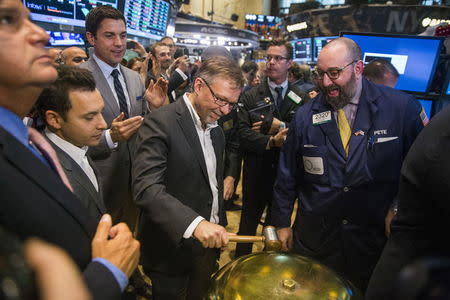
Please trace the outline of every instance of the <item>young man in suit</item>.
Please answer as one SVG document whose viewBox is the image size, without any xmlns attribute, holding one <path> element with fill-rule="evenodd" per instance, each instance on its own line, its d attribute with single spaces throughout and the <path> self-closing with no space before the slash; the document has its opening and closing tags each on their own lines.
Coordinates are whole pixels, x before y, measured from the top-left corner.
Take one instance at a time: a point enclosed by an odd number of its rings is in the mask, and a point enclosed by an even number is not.
<svg viewBox="0 0 450 300">
<path fill-rule="evenodd" d="M 120 64 L 126 49 L 127 34 L 125 18 L 119 10 L 106 5 L 96 7 L 90 11 L 86 18 L 86 36 L 88 41 L 94 48 L 94 52 L 87 62 L 79 66 L 91 71 L 95 79 L 97 88 L 102 96 L 105 103 L 103 114 L 108 129 L 104 131 L 99 145 L 90 148 L 89 154 L 94 161 L 99 171 L 105 202 L 108 212 L 112 214 L 114 220 L 127 222 L 130 227 L 134 227 L 137 211 L 132 201 L 131 188 L 131 163 L 134 157 L 135 147 L 135 133 L 141 125 L 148 106 L 152 111 L 158 107 L 150 100 L 156 100 L 148 94 L 144 94 L 144 86 L 138 74 Z"/>
<path fill-rule="evenodd" d="M 58 79 L 43 91 L 36 104 L 36 109 L 46 125 L 45 134 L 54 149 L 74 191 L 74 193 L 88 210 L 92 217 L 99 219 L 106 211 L 103 199 L 101 185 L 98 179 L 98 171 L 90 158 L 86 154 L 89 147 L 97 146 L 106 127 L 102 114 L 104 103 L 99 91 L 95 87 L 95 81 L 90 71 L 81 68 L 60 66 L 58 70 Z"/>
<path fill-rule="evenodd" d="M 57 245 L 65 250 L 83 272 L 83 276 L 94 299 L 121 299 L 121 290 L 127 285 L 127 279 L 137 266 L 139 255 L 139 243 L 133 239 L 130 231 L 125 224 L 111 225 L 110 215 L 104 215 L 100 222 L 92 218 L 71 191 L 60 165 L 50 146 L 40 134 L 25 127 L 21 119 L 27 115 L 44 87 L 56 79 L 57 73 L 53 64 L 53 59 L 45 48 L 49 38 L 45 31 L 32 23 L 29 17 L 29 12 L 19 0 L 0 0 L 0 39 L 2 43 L 0 50 L 0 63 L 3 67 L 0 71 L 0 171 L 0 189 L 2 193 L 2 200 L 0 212 L 0 225 L 24 238 L 35 236 Z M 29 138 L 37 142 L 30 144 Z"/>
<path fill-rule="evenodd" d="M 267 67 L 267 78 L 255 87 L 243 94 L 240 100 L 244 106 L 238 112 L 239 126 L 238 132 L 241 152 L 244 160 L 242 185 L 243 191 L 243 202 L 242 213 L 239 228 L 239 235 L 255 235 L 258 224 L 265 208 L 267 206 L 266 224 L 270 224 L 270 206 L 272 201 L 273 185 L 275 180 L 280 148 L 282 146 L 287 133 L 289 123 L 298 108 L 309 99 L 306 94 L 294 86 L 288 83 L 288 71 L 292 64 L 293 52 L 292 46 L 289 41 L 275 40 L 268 44 L 266 61 Z M 252 253 L 252 243 L 237 244 L 236 251 L 236 257 Z"/>
<path fill-rule="evenodd" d="M 220 248 L 228 244 L 228 235 L 225 230 L 226 218 L 223 206 L 223 159 L 225 144 L 224 133 L 216 123 L 220 117 L 230 112 L 237 102 L 244 82 L 242 74 L 236 63 L 224 57 L 215 57 L 204 62 L 196 75 L 191 92 L 185 94 L 183 98 L 148 115 L 138 134 L 138 147 L 133 172 L 133 189 L 137 205 L 144 211 L 140 238 L 144 248 L 143 266 L 146 273 L 152 279 L 154 299 L 202 299 L 206 292 L 211 275 L 215 269 Z"/>
</svg>

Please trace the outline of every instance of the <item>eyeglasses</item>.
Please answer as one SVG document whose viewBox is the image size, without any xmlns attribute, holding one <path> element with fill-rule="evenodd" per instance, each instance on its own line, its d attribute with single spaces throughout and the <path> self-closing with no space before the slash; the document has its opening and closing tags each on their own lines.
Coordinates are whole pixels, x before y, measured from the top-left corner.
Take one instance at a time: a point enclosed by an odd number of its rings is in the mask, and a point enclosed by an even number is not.
<svg viewBox="0 0 450 300">
<path fill-rule="evenodd" d="M 343 67 L 339 68 L 337 67 L 333 68 L 329 68 L 329 69 L 325 71 L 321 70 L 316 67 L 312 72 L 313 79 L 318 80 L 322 80 L 325 73 L 331 80 L 335 80 L 338 79 L 342 71 L 349 66 L 357 62 L 359 60 L 355 60 L 351 62 Z"/>
<path fill-rule="evenodd" d="M 269 62 L 273 59 L 276 61 L 274 62 L 281 62 L 283 60 L 289 60 L 289 58 L 281 56 L 276 55 L 274 56 L 269 55 L 265 57 L 265 59 L 268 63 Z"/>
<path fill-rule="evenodd" d="M 214 101 L 219 107 L 223 107 L 227 105 L 229 105 L 231 111 L 237 108 L 238 104 L 236 103 L 231 103 L 230 101 L 217 97 L 210 87 L 206 80 L 202 79 L 204 78 L 199 77 L 205 84 L 208 88 L 210 92 L 213 97 Z"/>
</svg>

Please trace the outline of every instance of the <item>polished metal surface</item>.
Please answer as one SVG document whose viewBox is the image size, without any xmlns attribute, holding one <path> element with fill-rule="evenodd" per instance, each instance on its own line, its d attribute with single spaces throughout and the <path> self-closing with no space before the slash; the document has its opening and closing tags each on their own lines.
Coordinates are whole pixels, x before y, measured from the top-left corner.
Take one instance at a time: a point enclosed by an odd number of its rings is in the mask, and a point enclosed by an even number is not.
<svg viewBox="0 0 450 300">
<path fill-rule="evenodd" d="M 311 259 L 299 255 L 275 252 L 262 252 L 241 257 L 230 262 L 217 272 L 213 277 L 207 299 L 216 300 L 257 300 L 261 299 L 276 300 L 292 299 L 313 300 L 354 300 L 360 298 L 354 294 L 352 286 L 328 268 Z"/>
</svg>

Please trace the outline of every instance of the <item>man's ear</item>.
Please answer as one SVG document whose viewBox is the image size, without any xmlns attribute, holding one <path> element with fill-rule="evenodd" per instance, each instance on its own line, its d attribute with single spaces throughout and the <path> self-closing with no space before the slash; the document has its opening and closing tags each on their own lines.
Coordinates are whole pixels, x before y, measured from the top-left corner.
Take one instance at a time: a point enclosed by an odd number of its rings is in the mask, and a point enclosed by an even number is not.
<svg viewBox="0 0 450 300">
<path fill-rule="evenodd" d="M 203 83 L 201 79 L 197 77 L 194 81 L 193 86 L 193 92 L 196 93 L 199 91 Z"/>
<path fill-rule="evenodd" d="M 60 115 L 60 114 L 56 112 L 51 110 L 47 110 L 45 113 L 45 121 L 48 126 L 56 130 L 57 130 L 61 129 L 62 125 L 63 119 Z"/>
<path fill-rule="evenodd" d="M 364 64 L 362 60 L 358 60 L 355 64 L 355 73 L 357 76 L 357 78 L 361 77 L 364 69 Z"/>
<path fill-rule="evenodd" d="M 90 32 L 86 32 L 86 37 L 90 45 L 91 44 L 93 46 L 95 46 L 95 36 Z"/>
</svg>

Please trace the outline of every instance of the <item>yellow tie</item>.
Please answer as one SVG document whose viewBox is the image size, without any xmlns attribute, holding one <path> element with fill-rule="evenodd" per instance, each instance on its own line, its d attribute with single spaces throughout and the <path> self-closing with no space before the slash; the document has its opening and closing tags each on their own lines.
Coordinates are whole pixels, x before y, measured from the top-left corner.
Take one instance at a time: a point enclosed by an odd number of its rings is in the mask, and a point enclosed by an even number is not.
<svg viewBox="0 0 450 300">
<path fill-rule="evenodd" d="M 338 112 L 338 124 L 341 140 L 345 151 L 347 156 L 348 156 L 349 146 L 349 142 L 351 134 L 351 130 L 347 119 L 345 115 L 345 113 L 343 109 L 339 109 Z"/>
</svg>

